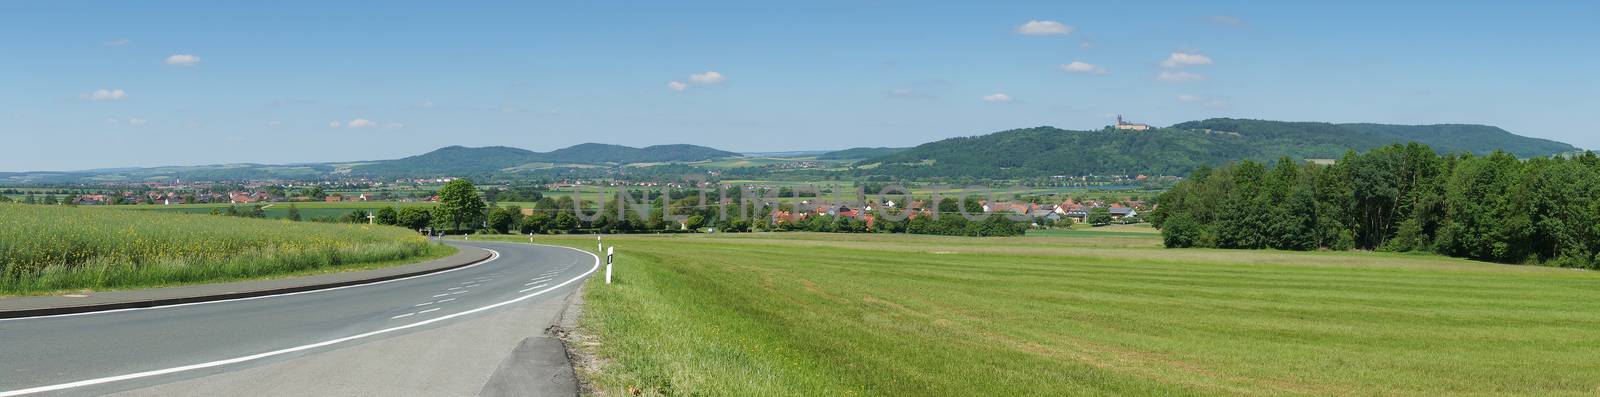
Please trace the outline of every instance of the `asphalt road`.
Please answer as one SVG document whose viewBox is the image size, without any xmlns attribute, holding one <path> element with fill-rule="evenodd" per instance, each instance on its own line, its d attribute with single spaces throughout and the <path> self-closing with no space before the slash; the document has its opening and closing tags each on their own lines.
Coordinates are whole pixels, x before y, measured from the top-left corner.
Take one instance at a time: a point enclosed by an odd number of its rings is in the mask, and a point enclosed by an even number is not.
<svg viewBox="0 0 1600 397">
<path fill-rule="evenodd" d="M 515 312 L 537 305 L 551 306 L 599 268 L 598 258 L 587 252 L 561 247 L 503 243 L 451 242 L 465 249 L 484 248 L 498 253 L 493 260 L 455 270 L 361 286 L 241 300 L 87 314 L 0 320 L 0 396 L 35 393 L 77 395 L 92 395 L 159 387 L 168 384 L 194 384 L 204 379 L 227 379 L 229 373 L 316 367 L 320 356 L 334 357 L 347 350 L 364 360 L 383 360 L 382 367 L 449 374 L 448 368 L 430 368 L 439 362 L 415 360 L 405 350 L 424 348 L 449 335 L 468 333 L 474 324 L 510 323 Z M 320 373 L 305 375 L 339 381 L 350 390 L 360 390 L 359 373 Z M 518 348 L 515 342 L 496 355 L 503 346 L 490 346 L 472 358 L 498 362 Z M 453 338 L 451 350 L 471 350 L 494 338 L 486 336 L 479 338 Z M 257 390 L 222 390 L 234 395 L 272 394 Z M 489 378 L 490 374 L 468 373 L 470 383 Z M 541 330 L 515 330 L 519 333 L 536 333 Z M 165 394 L 190 394 L 169 389 Z M 296 382 L 314 382 L 319 379 L 300 379 Z"/>
</svg>

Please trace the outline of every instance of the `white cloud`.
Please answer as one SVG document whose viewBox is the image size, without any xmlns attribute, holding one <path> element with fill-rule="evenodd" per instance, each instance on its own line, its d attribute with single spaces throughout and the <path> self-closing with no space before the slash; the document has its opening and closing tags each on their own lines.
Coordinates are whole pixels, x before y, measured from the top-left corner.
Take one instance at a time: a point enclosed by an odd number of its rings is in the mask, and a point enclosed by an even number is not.
<svg viewBox="0 0 1600 397">
<path fill-rule="evenodd" d="M 1175 68 L 1192 65 L 1208 65 L 1213 63 L 1212 59 L 1205 55 L 1181 52 L 1172 52 L 1169 57 L 1161 63 L 1161 67 L 1171 68 Z"/>
<path fill-rule="evenodd" d="M 169 65 L 180 66 L 193 66 L 198 64 L 201 60 L 199 56 L 188 54 L 175 54 L 166 58 L 164 62 Z"/>
<path fill-rule="evenodd" d="M 147 123 L 149 121 L 141 118 L 130 118 L 127 122 L 131 125 L 143 125 Z"/>
<path fill-rule="evenodd" d="M 692 74 L 688 77 L 691 82 L 702 84 L 716 84 L 724 82 L 727 78 L 722 74 L 715 71 L 709 71 L 702 73 Z"/>
<path fill-rule="evenodd" d="M 378 124 L 370 120 L 361 118 L 357 118 L 346 123 L 346 127 L 354 129 L 359 128 L 365 128 L 372 127 Z"/>
<path fill-rule="evenodd" d="M 1008 95 L 1004 93 L 996 93 L 994 94 L 986 95 L 980 98 L 982 101 L 994 103 L 1001 103 L 1010 102 L 1014 99 Z"/>
<path fill-rule="evenodd" d="M 131 40 L 125 39 L 117 39 L 109 41 L 103 43 L 104 46 L 123 46 L 129 44 Z"/>
<path fill-rule="evenodd" d="M 1067 72 L 1080 73 L 1105 74 L 1107 71 L 1104 67 L 1079 61 L 1073 61 L 1071 63 L 1060 65 L 1060 69 Z"/>
<path fill-rule="evenodd" d="M 270 128 L 274 128 L 279 127 L 283 124 L 281 123 L 283 122 L 274 120 L 275 121 L 270 121 L 266 123 L 266 126 Z"/>
<path fill-rule="evenodd" d="M 118 101 L 126 98 L 127 94 L 121 89 L 100 89 L 90 93 L 80 95 L 81 98 L 93 101 Z"/>
<path fill-rule="evenodd" d="M 341 128 L 344 124 L 340 121 L 335 120 L 337 121 L 332 121 L 328 124 L 330 128 Z"/>
<path fill-rule="evenodd" d="M 677 81 L 672 81 L 667 83 L 667 87 L 672 90 L 677 91 L 682 91 L 689 87 L 686 83 Z"/>
<path fill-rule="evenodd" d="M 1050 20 L 1031 20 L 1019 26 L 1014 31 L 1019 34 L 1036 36 L 1051 35 L 1063 35 L 1072 33 L 1075 29 L 1074 27 Z"/>
<path fill-rule="evenodd" d="M 1182 71 L 1162 71 L 1157 77 L 1158 80 L 1166 82 L 1187 82 L 1204 80 L 1206 77 L 1200 74 Z"/>
</svg>

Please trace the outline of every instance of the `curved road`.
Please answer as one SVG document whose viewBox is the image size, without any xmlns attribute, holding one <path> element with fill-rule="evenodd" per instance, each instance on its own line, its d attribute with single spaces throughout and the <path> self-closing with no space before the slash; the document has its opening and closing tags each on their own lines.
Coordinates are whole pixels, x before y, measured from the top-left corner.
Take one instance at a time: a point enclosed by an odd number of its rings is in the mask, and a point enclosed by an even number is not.
<svg viewBox="0 0 1600 397">
<path fill-rule="evenodd" d="M 363 345 L 460 323 L 550 301 L 558 301 L 566 290 L 575 289 L 582 279 L 598 269 L 599 257 L 573 248 L 525 244 L 451 241 L 461 249 L 487 249 L 497 254 L 486 262 L 443 272 L 371 284 L 275 296 L 131 310 L 0 320 L 0 396 L 32 394 L 99 394 L 138 389 L 250 369 L 271 364 L 291 367 L 320 353 Z M 407 357 L 384 357 L 386 366 L 429 366 L 429 362 L 408 362 Z M 238 394 L 271 394 L 265 391 L 234 390 Z"/>
</svg>

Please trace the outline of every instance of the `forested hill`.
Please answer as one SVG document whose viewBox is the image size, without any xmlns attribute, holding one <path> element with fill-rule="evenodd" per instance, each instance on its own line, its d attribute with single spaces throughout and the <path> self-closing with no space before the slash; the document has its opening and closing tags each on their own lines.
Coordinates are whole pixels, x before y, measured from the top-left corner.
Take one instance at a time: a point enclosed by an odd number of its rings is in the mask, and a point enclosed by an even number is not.
<svg viewBox="0 0 1600 397">
<path fill-rule="evenodd" d="M 1241 119 L 1208 119 L 1177 124 L 1171 127 L 1177 129 L 1222 131 L 1238 133 L 1252 138 L 1279 141 L 1289 144 L 1298 142 L 1313 145 L 1344 145 L 1348 143 L 1364 145 L 1356 149 L 1369 149 L 1393 143 L 1419 142 L 1430 146 L 1442 153 L 1471 153 L 1486 155 L 1498 150 L 1523 158 L 1540 157 L 1577 150 L 1569 144 L 1543 139 L 1519 136 L 1498 127 L 1466 124 L 1398 125 L 1363 123 L 1338 124 L 1315 122 L 1289 122 Z"/>
<path fill-rule="evenodd" d="M 642 148 L 592 143 L 586 143 L 545 153 L 500 146 L 472 148 L 459 146 L 446 147 L 425 154 L 393 160 L 387 160 L 355 165 L 350 172 L 354 175 L 387 177 L 489 176 L 509 168 L 535 163 L 600 165 L 669 162 L 688 162 L 739 156 L 739 154 L 696 145 L 659 145 Z"/>
<path fill-rule="evenodd" d="M 850 160 L 865 159 L 894 154 L 908 150 L 910 148 L 868 147 L 857 147 L 848 149 L 829 152 L 818 155 L 817 158 L 823 160 Z"/>
<path fill-rule="evenodd" d="M 1227 119 L 1210 119 L 1144 131 L 1123 131 L 1108 129 L 1093 131 L 1072 131 L 1049 127 L 1009 130 L 981 136 L 953 138 L 920 145 L 905 151 L 857 162 L 859 174 L 905 177 L 961 177 L 1006 178 L 1060 175 L 1119 174 L 1182 175 L 1201 165 L 1217 165 L 1245 159 L 1270 160 L 1285 156 L 1297 159 L 1338 158 L 1350 150 L 1363 151 L 1389 144 L 1419 141 L 1445 152 L 1489 153 L 1501 149 L 1520 157 L 1545 156 L 1577 150 L 1564 143 L 1518 136 L 1495 127 L 1468 125 L 1401 126 L 1397 125 L 1306 123 Z"/>
</svg>

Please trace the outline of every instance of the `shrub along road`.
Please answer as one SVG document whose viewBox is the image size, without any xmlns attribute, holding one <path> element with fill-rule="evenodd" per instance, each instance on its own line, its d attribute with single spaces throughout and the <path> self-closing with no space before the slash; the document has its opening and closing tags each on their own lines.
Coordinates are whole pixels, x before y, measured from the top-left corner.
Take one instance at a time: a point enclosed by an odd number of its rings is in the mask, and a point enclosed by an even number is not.
<svg viewBox="0 0 1600 397">
<path fill-rule="evenodd" d="M 131 390 L 134 394 L 205 395 L 249 393 L 272 394 L 409 394 L 428 389 L 439 395 L 478 394 L 500 363 L 526 338 L 538 335 L 542 327 L 528 323 L 528 309 L 547 314 L 597 266 L 597 259 L 589 253 L 566 248 L 519 244 L 453 243 L 464 249 L 487 248 L 499 253 L 493 260 L 459 269 L 374 284 L 271 297 L 110 312 L 0 320 L 0 358 L 0 396 L 42 392 L 99 394 Z M 272 376 L 229 376 L 248 371 L 274 371 Z M 490 333 L 473 329 L 445 332 L 440 330 L 464 326 L 490 329 Z"/>
</svg>

